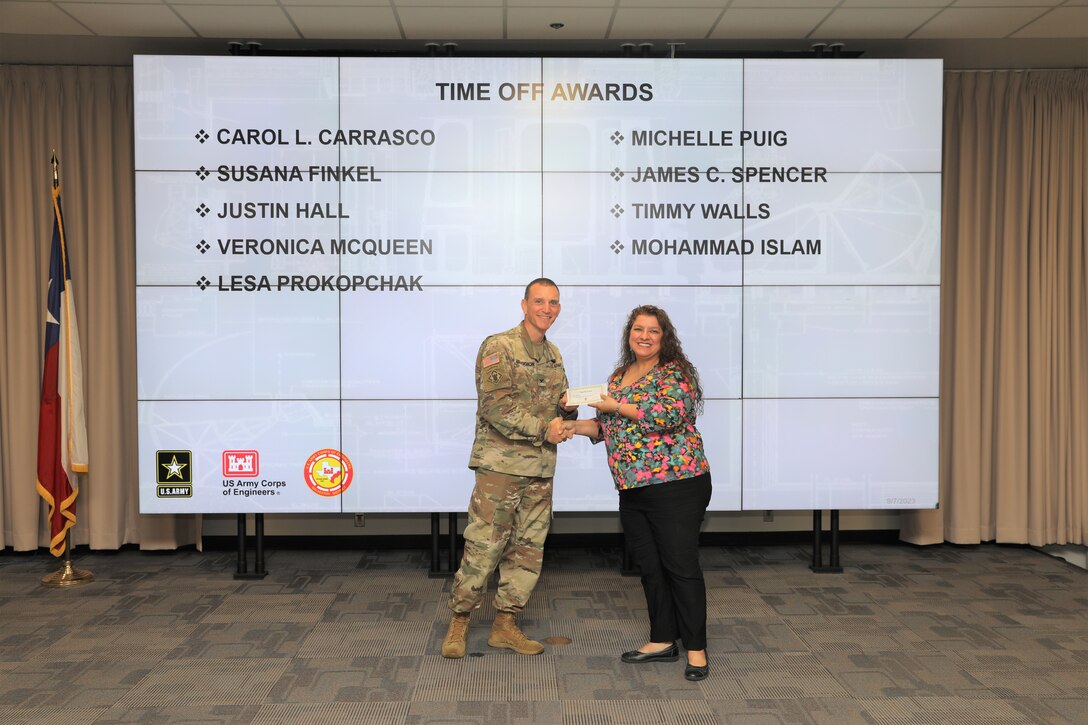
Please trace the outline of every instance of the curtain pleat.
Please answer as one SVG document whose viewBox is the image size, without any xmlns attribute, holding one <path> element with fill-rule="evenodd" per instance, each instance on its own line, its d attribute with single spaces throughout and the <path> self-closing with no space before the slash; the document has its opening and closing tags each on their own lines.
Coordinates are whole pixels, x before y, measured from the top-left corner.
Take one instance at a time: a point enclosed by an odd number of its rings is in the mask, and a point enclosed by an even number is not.
<svg viewBox="0 0 1088 725">
<path fill-rule="evenodd" d="M 1083 378 L 1088 370 L 1085 239 L 1088 193 L 1085 176 L 1088 168 L 1088 71 L 946 73 L 944 121 L 941 340 L 941 510 L 904 514 L 901 537 L 910 542 L 1085 544 L 1088 525 L 1088 462 L 1083 448 L 1088 428 L 1088 395 Z"/>
<path fill-rule="evenodd" d="M 135 251 L 132 72 L 128 67 L 42 66 L 0 66 L 0 281 L 0 482 L 0 507 L 4 545 L 19 550 L 37 549 L 49 540 L 43 505 L 35 489 L 38 412 L 43 354 L 46 277 L 52 221 L 50 157 L 55 148 L 59 160 L 62 199 L 83 354 L 90 473 L 80 476 L 74 544 L 112 550 L 134 542 L 146 548 L 172 548 L 198 540 L 197 517 L 141 516 L 138 511 L 135 322 Z"/>
</svg>

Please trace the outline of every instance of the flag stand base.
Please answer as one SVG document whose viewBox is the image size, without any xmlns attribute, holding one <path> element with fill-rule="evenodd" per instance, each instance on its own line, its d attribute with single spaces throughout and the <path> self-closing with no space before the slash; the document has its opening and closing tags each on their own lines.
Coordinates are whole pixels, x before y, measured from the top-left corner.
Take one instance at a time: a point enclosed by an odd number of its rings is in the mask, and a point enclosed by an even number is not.
<svg viewBox="0 0 1088 725">
<path fill-rule="evenodd" d="M 90 571 L 78 569 L 73 566 L 70 559 L 66 559 L 63 564 L 61 569 L 42 578 L 41 583 L 44 587 L 59 588 L 63 588 L 79 586 L 93 581 L 94 575 Z"/>
</svg>

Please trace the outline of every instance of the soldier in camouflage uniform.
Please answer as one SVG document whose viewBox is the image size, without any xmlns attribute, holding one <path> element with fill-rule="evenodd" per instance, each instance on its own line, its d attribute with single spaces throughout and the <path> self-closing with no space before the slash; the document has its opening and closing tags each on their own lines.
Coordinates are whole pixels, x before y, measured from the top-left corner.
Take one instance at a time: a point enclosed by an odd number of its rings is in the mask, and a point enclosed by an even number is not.
<svg viewBox="0 0 1088 725">
<path fill-rule="evenodd" d="M 560 313 L 559 292 L 553 281 L 542 278 L 529 283 L 521 304 L 525 317 L 515 328 L 485 338 L 476 360 L 475 375 L 478 397 L 475 439 L 468 466 L 476 471 L 476 483 L 469 504 L 463 560 L 455 577 L 448 606 L 454 612 L 442 648 L 443 657 L 464 657 L 469 614 L 480 605 L 491 573 L 499 566 L 499 582 L 494 604 L 498 613 L 487 644 L 525 654 L 540 654 L 544 646 L 526 637 L 516 625 L 516 614 L 523 609 L 539 577 L 542 563 L 543 545 L 550 526 L 552 503 L 552 482 L 556 461 L 556 444 L 572 436 L 562 419 L 577 418 L 577 409 L 566 410 L 561 403 L 568 384 L 560 352 L 544 335 Z"/>
</svg>

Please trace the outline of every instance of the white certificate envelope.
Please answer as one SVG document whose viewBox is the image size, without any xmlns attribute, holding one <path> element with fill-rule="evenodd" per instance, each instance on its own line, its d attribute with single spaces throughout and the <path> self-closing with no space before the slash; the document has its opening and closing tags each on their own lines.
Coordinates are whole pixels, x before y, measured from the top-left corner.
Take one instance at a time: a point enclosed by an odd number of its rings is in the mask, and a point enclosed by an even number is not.
<svg viewBox="0 0 1088 725">
<path fill-rule="evenodd" d="M 575 387 L 568 388 L 566 392 L 567 399 L 565 404 L 569 406 L 586 405 L 590 403 L 595 403 L 600 402 L 601 396 L 607 394 L 607 388 L 606 384 Z"/>
</svg>

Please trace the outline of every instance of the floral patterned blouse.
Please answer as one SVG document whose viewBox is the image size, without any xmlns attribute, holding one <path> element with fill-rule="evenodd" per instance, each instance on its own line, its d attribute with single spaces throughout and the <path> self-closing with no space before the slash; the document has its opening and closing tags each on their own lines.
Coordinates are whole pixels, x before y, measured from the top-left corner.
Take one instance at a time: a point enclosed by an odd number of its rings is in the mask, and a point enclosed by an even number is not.
<svg viewBox="0 0 1088 725">
<path fill-rule="evenodd" d="M 609 394 L 621 403 L 632 403 L 638 407 L 638 420 L 632 420 L 615 413 L 598 413 L 597 420 L 606 448 L 608 462 L 617 491 L 698 476 L 709 471 L 709 465 L 704 453 L 702 437 L 695 425 L 694 402 L 691 389 L 678 364 L 674 362 L 655 367 L 643 377 L 628 387 L 621 387 L 622 372 L 614 376 L 608 383 Z"/>
</svg>

